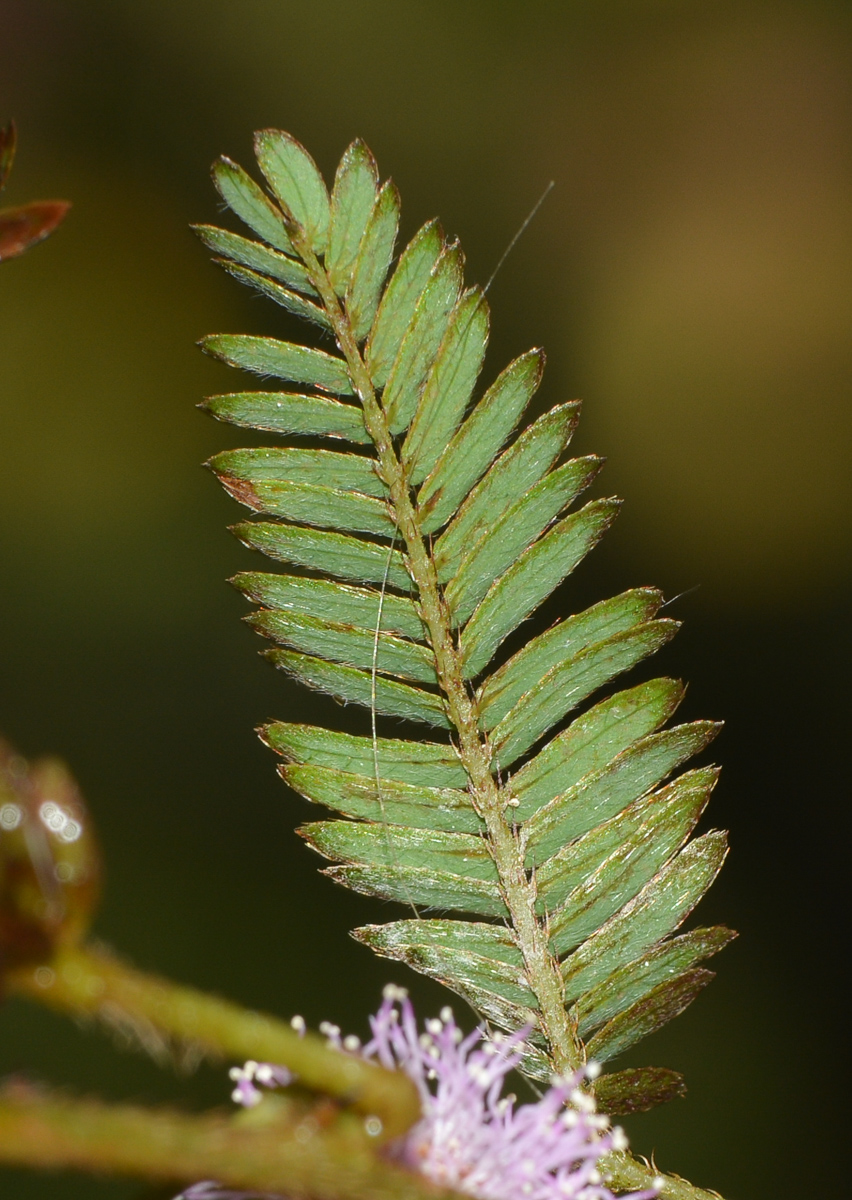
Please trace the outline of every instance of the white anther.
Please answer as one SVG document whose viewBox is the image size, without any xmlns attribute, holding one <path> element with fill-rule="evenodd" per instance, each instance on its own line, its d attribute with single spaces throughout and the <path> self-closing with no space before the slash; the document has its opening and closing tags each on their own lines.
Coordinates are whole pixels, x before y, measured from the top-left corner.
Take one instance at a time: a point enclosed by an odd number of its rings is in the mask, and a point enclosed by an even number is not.
<svg viewBox="0 0 852 1200">
<path fill-rule="evenodd" d="M 383 996 L 386 1000 L 397 1001 L 401 1001 L 407 998 L 408 994 L 407 989 L 403 988 L 391 983 L 385 986 L 383 990 Z"/>
<path fill-rule="evenodd" d="M 599 1063 L 592 1061 L 586 1064 L 585 1071 L 586 1077 L 591 1081 L 597 1079 L 601 1073 L 601 1067 Z"/>
<path fill-rule="evenodd" d="M 426 1020 L 425 1027 L 429 1034 L 434 1035 L 439 1035 L 443 1030 L 442 1022 L 437 1019 L 431 1018 Z"/>
<path fill-rule="evenodd" d="M 345 1049 L 350 1052 L 356 1052 L 360 1049 L 361 1043 L 360 1039 L 355 1035 L 348 1035 L 343 1041 L 344 1050 Z"/>
<path fill-rule="evenodd" d="M 303 1017 L 299 1015 L 294 1015 L 290 1021 L 291 1028 L 301 1036 L 306 1032 L 306 1023 Z"/>
<path fill-rule="evenodd" d="M 613 1127 L 611 1138 L 612 1144 L 612 1148 L 617 1151 L 625 1151 L 628 1147 L 628 1140 L 622 1127 Z"/>
<path fill-rule="evenodd" d="M 444 1006 L 440 1012 L 440 1018 L 445 1024 L 449 1024 L 453 1022 L 453 1010 L 448 1006 Z"/>
</svg>

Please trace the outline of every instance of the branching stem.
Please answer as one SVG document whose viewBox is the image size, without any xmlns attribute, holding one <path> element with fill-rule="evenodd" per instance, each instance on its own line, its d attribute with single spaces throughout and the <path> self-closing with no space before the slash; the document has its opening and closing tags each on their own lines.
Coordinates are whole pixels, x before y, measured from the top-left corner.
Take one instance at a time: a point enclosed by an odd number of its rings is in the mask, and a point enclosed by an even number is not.
<svg viewBox="0 0 852 1200">
<path fill-rule="evenodd" d="M 365 1136 L 359 1122 L 341 1117 L 326 1100 L 326 1109 L 279 1103 L 242 1116 L 198 1115 L 63 1097 L 36 1089 L 13 1086 L 0 1090 L 0 1164 L 125 1175 L 179 1186 L 211 1178 L 226 1186 L 309 1200 L 461 1200 L 456 1194 L 433 1186 L 420 1176 L 388 1164 L 375 1154 L 375 1144 Z"/>
<path fill-rule="evenodd" d="M 376 1115 L 382 1120 L 385 1138 L 405 1132 L 420 1116 L 420 1104 L 414 1085 L 403 1072 L 391 1072 L 364 1060 L 329 1049 L 320 1037 L 309 1033 L 302 1037 L 287 1024 L 272 1016 L 247 1010 L 236 1004 L 134 969 L 101 948 L 80 947 L 60 951 L 50 964 L 8 972 L 4 981 L 7 989 L 77 1018 L 96 1018 L 156 1055 L 185 1054 L 242 1062 L 248 1059 L 286 1065 L 306 1088 L 336 1098 L 365 1116 Z"/>
</svg>

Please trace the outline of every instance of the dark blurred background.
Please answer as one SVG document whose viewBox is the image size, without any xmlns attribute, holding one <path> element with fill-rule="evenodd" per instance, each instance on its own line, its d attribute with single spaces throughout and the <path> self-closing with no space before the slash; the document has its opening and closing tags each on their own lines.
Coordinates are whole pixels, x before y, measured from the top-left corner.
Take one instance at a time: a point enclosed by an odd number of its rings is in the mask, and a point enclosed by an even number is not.
<svg viewBox="0 0 852 1200">
<path fill-rule="evenodd" d="M 278 314 L 211 267 L 186 226 L 218 214 L 207 166 L 222 151 L 249 165 L 251 129 L 274 124 L 298 135 L 330 177 L 346 142 L 360 133 L 402 189 L 406 235 L 436 212 L 465 245 L 471 279 L 484 279 L 549 179 L 557 185 L 494 283 L 490 376 L 532 343 L 550 354 L 541 403 L 585 398 L 577 449 L 609 456 L 601 487 L 628 499 L 616 529 L 559 595 L 550 617 L 633 584 L 661 584 L 686 628 L 651 668 L 693 680 L 683 713 L 728 721 L 714 754 L 726 764 L 708 823 L 731 828 L 733 855 L 699 917 L 733 924 L 743 936 L 718 959 L 719 977 L 692 1010 L 629 1057 L 686 1071 L 690 1097 L 630 1123 L 634 1147 L 733 1200 L 838 1194 L 831 1162 L 846 1125 L 842 966 L 848 946 L 850 592 L 852 380 L 852 16 L 846 4 L 670 2 L 228 0 L 0 0 L 0 118 L 16 117 L 22 142 L 8 201 L 67 196 L 75 208 L 51 241 L 0 270 L 1 729 L 29 756 L 54 751 L 69 761 L 88 797 L 105 845 L 109 882 L 96 933 L 141 965 L 288 1016 L 296 1011 L 361 1032 L 387 978 L 410 984 L 427 1011 L 442 1002 L 440 989 L 372 956 L 346 937 L 353 924 L 390 917 L 391 909 L 344 892 L 316 874 L 319 862 L 291 833 L 307 806 L 285 791 L 252 728 L 266 719 L 348 720 L 336 706 L 292 688 L 256 655 L 261 643 L 239 620 L 245 605 L 223 580 L 256 561 L 224 529 L 240 512 L 197 465 L 217 449 L 251 440 L 195 411 L 202 395 L 244 385 L 194 346 L 208 331 L 289 332 Z M 180 1080 L 47 1013 L 9 1002 L 0 1013 L 0 1073 L 13 1070 L 117 1098 L 224 1103 L 228 1084 L 220 1069 Z M 134 1184 L 6 1172 L 0 1190 L 19 1200 L 137 1197 Z"/>
</svg>

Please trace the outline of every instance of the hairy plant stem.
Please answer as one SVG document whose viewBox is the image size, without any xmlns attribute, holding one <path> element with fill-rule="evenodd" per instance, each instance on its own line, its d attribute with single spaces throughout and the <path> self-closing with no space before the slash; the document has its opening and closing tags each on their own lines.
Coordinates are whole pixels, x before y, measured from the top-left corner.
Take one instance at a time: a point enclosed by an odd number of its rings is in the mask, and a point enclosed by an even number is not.
<svg viewBox="0 0 852 1200">
<path fill-rule="evenodd" d="M 189 1063 L 202 1057 L 222 1058 L 241 1063 L 249 1058 L 288 1066 L 304 1087 L 336 1098 L 365 1116 L 379 1116 L 385 1139 L 403 1134 L 421 1115 L 417 1091 L 407 1076 L 328 1048 L 320 1037 L 309 1033 L 302 1037 L 287 1024 L 271 1016 L 247 1010 L 238 1005 L 130 967 L 103 948 L 82 946 L 59 951 L 49 964 L 7 972 L 4 981 L 7 990 L 77 1018 L 97 1018 L 124 1038 L 162 1059 L 172 1055 Z"/>
<path fill-rule="evenodd" d="M 209 1178 L 234 1188 L 273 1193 L 297 1200 L 461 1200 L 456 1194 L 434 1186 L 420 1176 L 387 1163 L 375 1154 L 375 1145 L 363 1134 L 361 1123 L 337 1113 L 331 1103 L 311 1107 L 282 1102 L 275 1096 L 259 1110 L 231 1118 L 218 1114 L 196 1115 L 70 1098 L 14 1084 L 0 1090 L 0 1163 L 29 1167 L 104 1172 L 181 1186 Z"/>
<path fill-rule="evenodd" d="M 393 511 L 405 549 L 409 571 L 417 588 L 422 618 L 428 631 L 447 712 L 457 737 L 457 748 L 469 778 L 472 801 L 486 825 L 489 849 L 498 873 L 501 890 L 524 961 L 528 985 L 538 1001 L 541 1030 L 548 1044 L 556 1072 L 571 1073 L 585 1062 L 585 1049 L 566 1010 L 562 977 L 557 959 L 550 953 L 547 930 L 535 913 L 536 885 L 524 867 L 524 847 L 518 829 L 505 819 L 506 801 L 492 773 L 492 758 L 487 736 L 480 731 L 476 701 L 467 686 L 449 612 L 439 584 L 436 569 L 422 533 L 403 464 L 397 454 L 387 422 L 348 319 L 323 268 L 298 225 L 288 223 L 288 232 L 329 315 L 340 350 L 347 362 L 354 387 L 363 407 L 365 424 L 377 450 L 378 469 L 389 490 Z M 608 1158 L 606 1166 L 618 1190 L 649 1188 L 662 1175 L 630 1154 L 613 1154 Z M 661 1196 L 668 1200 L 712 1200 L 716 1196 L 675 1177 L 666 1177 Z"/>
</svg>

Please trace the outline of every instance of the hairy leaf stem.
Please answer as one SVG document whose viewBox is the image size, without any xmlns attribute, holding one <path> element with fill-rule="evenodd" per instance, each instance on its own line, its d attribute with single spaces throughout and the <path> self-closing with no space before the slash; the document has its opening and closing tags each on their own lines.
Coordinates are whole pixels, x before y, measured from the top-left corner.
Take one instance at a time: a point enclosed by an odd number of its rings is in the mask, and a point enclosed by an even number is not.
<svg viewBox="0 0 852 1200">
<path fill-rule="evenodd" d="M 236 1004 L 132 968 L 103 948 L 85 946 L 61 950 L 49 964 L 9 972 L 4 979 L 8 990 L 75 1017 L 95 1018 L 158 1057 L 217 1058 L 240 1062 L 251 1059 L 288 1066 L 304 1087 L 336 1098 L 365 1116 L 379 1116 L 385 1139 L 403 1134 L 421 1115 L 416 1088 L 406 1075 L 328 1048 L 319 1036 L 309 1033 L 302 1036 L 276 1017 L 247 1010 Z"/>
<path fill-rule="evenodd" d="M 233 1117 L 216 1114 L 196 1115 L 63 1097 L 49 1092 L 13 1085 L 0 1090 L 0 1162 L 11 1165 L 102 1172 L 179 1185 L 211 1178 L 226 1186 L 287 1196 L 297 1200 L 460 1200 L 456 1194 L 436 1187 L 418 1175 L 390 1165 L 374 1153 L 374 1143 L 363 1133 L 360 1122 L 340 1117 L 326 1101 L 330 1111 L 280 1102 L 260 1111 Z"/>
</svg>

